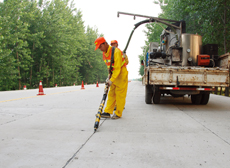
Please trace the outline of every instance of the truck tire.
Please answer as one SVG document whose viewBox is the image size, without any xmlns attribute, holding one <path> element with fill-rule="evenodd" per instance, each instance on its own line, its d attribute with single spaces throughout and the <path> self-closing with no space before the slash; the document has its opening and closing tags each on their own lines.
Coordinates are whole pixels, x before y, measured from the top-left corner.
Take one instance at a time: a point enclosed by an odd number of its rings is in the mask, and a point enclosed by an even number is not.
<svg viewBox="0 0 230 168">
<path fill-rule="evenodd" d="M 206 105 L 208 103 L 210 95 L 210 93 L 205 93 L 203 94 L 202 95 L 202 96 L 200 104 L 202 105 Z"/>
<path fill-rule="evenodd" d="M 152 104 L 153 90 L 152 91 L 153 87 L 152 85 L 146 85 L 145 88 L 145 100 L 146 104 Z"/>
<path fill-rule="evenodd" d="M 159 104 L 160 102 L 161 93 L 160 92 L 158 88 L 159 87 L 154 86 L 154 87 L 153 91 L 154 89 L 153 97 L 153 103 L 155 104 Z"/>
<path fill-rule="evenodd" d="M 201 102 L 202 94 L 198 94 L 196 95 L 191 95 L 191 98 L 192 104 L 199 105 Z"/>
</svg>

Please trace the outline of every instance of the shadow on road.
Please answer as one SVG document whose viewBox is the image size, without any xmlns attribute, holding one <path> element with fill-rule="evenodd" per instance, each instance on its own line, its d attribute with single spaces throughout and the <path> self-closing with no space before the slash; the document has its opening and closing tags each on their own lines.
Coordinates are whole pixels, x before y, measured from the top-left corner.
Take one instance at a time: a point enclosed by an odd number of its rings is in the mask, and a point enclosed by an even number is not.
<svg viewBox="0 0 230 168">
<path fill-rule="evenodd" d="M 192 104 L 191 99 L 190 97 L 180 97 L 176 98 L 169 96 L 167 96 L 161 97 L 161 101 L 160 104 L 152 104 L 155 106 L 161 106 L 165 108 L 169 108 L 172 107 L 167 105 L 174 105 L 177 107 L 186 111 L 192 111 L 194 108 L 194 111 L 202 111 L 207 112 L 214 111 L 218 112 L 225 111 L 229 111 L 230 107 L 229 99 L 223 96 L 221 96 L 211 95 L 211 96 L 207 105 L 196 105 Z M 168 106 L 165 106 L 166 105 Z"/>
</svg>

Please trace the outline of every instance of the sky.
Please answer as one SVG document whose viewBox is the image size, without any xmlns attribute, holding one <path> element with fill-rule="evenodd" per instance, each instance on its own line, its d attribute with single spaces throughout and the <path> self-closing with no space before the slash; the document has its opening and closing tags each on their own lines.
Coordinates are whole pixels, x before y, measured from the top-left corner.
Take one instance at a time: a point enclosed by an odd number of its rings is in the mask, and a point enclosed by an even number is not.
<svg viewBox="0 0 230 168">
<path fill-rule="evenodd" d="M 135 21 L 132 16 L 125 15 L 121 15 L 117 17 L 117 11 L 123 12 L 144 15 L 156 17 L 162 12 L 159 5 L 153 3 L 154 0 L 117 0 L 113 1 L 105 0 L 74 0 L 75 7 L 82 12 L 82 18 L 85 23 L 85 26 L 89 26 L 98 29 L 99 33 L 104 34 L 104 37 L 109 44 L 111 40 L 117 40 L 119 45 L 118 47 L 123 51 L 126 45 L 131 32 L 134 28 L 134 24 L 146 19 L 147 18 L 136 17 Z M 129 73 L 129 79 L 141 78 L 140 74 L 139 76 L 140 63 L 138 55 L 142 54 L 143 50 L 141 49 L 145 44 L 146 37 L 143 31 L 146 30 L 144 23 L 135 30 L 128 47 L 126 53 L 129 59 L 129 63 L 127 66 Z"/>
</svg>

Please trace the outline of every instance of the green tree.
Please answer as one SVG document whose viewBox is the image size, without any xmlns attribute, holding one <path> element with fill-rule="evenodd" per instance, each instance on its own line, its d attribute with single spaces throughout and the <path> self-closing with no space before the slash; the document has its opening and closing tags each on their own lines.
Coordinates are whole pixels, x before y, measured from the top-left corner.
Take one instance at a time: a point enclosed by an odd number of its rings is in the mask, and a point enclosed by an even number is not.
<svg viewBox="0 0 230 168">
<path fill-rule="evenodd" d="M 82 75 L 82 80 L 86 81 L 86 83 L 90 83 L 103 82 L 107 77 L 108 73 L 107 68 L 105 64 L 102 59 L 102 54 L 100 50 L 93 51 L 95 50 L 95 46 L 94 42 L 97 37 L 100 35 L 98 35 L 98 31 L 96 28 L 95 30 L 92 28 L 88 26 L 86 31 L 87 45 L 87 49 L 85 55 L 87 57 L 84 57 L 82 65 L 80 69 L 80 71 Z"/>
<path fill-rule="evenodd" d="M 43 86 L 46 87 L 54 86 L 56 83 L 60 86 L 73 85 L 73 83 L 80 84 L 82 80 L 92 83 L 103 81 L 107 78 L 107 70 L 101 58 L 101 51 L 94 51 L 95 46 L 94 41 L 98 36 L 98 30 L 88 27 L 85 30 L 84 22 L 82 19 L 82 13 L 74 7 L 74 4 L 68 0 L 54 0 L 50 1 L 42 0 L 37 1 L 31 0 L 6 0 L 0 4 L 0 48 L 0 90 L 22 89 L 22 85 L 26 85 L 30 88 L 38 88 L 39 80 L 43 81 Z"/>
<path fill-rule="evenodd" d="M 25 1 L 15 0 L 8 0 L 1 4 L 1 16 L 4 22 L 3 21 L 2 30 L 3 28 L 2 34 L 3 40 L 1 45 L 6 53 L 5 58 L 2 62 L 3 67 L 4 75 L 2 83 L 3 83 L 2 88 L 4 90 L 17 89 L 21 89 L 21 77 L 22 79 L 21 71 L 27 71 L 29 65 L 32 60 L 30 56 L 30 51 L 28 48 L 27 38 L 28 32 L 28 23 L 23 21 L 23 18 L 26 13 L 25 11 L 28 4 L 29 3 Z"/>
</svg>

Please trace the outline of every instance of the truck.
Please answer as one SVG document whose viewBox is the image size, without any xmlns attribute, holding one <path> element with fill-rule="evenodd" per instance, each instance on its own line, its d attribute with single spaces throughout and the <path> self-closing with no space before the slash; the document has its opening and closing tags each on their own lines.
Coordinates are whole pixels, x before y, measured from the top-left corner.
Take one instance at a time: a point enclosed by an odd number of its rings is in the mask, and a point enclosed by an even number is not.
<svg viewBox="0 0 230 168">
<path fill-rule="evenodd" d="M 136 16 L 149 18 L 136 24 L 131 34 L 125 49 L 126 50 L 132 35 L 135 29 L 142 24 L 152 22 L 164 24 L 168 28 L 164 28 L 160 36 L 160 42 L 151 42 L 147 53 L 142 63 L 144 67 L 144 74 L 142 78 L 142 82 L 145 87 L 145 100 L 146 104 L 159 104 L 162 96 L 168 95 L 174 97 L 183 97 L 187 94 L 191 99 L 191 104 L 197 104 L 205 105 L 209 102 L 210 93 L 214 91 L 216 87 L 229 87 L 229 73 L 230 55 L 226 54 L 221 56 L 218 55 L 218 44 L 210 44 L 202 45 L 202 35 L 186 33 L 186 25 L 185 21 L 178 21 L 147 16 L 122 12 L 118 12 L 118 14 L 132 15 L 135 19 Z"/>
</svg>

